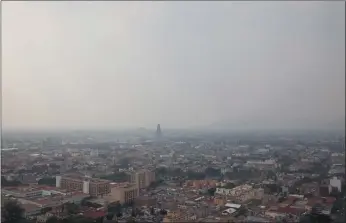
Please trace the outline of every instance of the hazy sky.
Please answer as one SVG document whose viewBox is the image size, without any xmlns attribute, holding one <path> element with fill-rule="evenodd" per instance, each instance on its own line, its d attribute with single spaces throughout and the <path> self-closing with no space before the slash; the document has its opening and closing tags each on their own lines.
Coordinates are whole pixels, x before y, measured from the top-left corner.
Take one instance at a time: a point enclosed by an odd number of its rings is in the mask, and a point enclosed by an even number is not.
<svg viewBox="0 0 346 223">
<path fill-rule="evenodd" d="M 280 128 L 322 126 L 345 119 L 345 2 L 147 2 L 52 2 L 2 2 L 2 107 L 4 128 L 87 128 L 156 127 L 156 123 L 161 123 L 162 128 L 207 126 L 213 123 L 229 123 L 235 127 L 245 122 L 255 126 Z"/>
</svg>

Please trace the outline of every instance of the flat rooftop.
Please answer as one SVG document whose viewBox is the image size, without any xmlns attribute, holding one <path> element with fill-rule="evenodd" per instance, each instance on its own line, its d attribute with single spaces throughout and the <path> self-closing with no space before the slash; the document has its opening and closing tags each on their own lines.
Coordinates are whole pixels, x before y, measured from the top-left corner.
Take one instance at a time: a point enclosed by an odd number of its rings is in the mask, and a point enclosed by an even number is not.
<svg viewBox="0 0 346 223">
<path fill-rule="evenodd" d="M 58 202 L 62 202 L 65 200 L 63 199 L 68 199 L 72 197 L 78 197 L 83 196 L 87 197 L 90 195 L 80 192 L 72 192 L 67 195 L 58 195 L 48 196 L 37 198 L 29 198 L 24 200 L 31 201 L 37 203 L 41 205 L 45 205 Z"/>
<path fill-rule="evenodd" d="M 112 188 L 131 188 L 136 186 L 137 185 L 132 183 L 126 182 L 124 183 L 112 183 L 110 184 Z"/>
<path fill-rule="evenodd" d="M 70 174 L 66 175 L 62 175 L 61 178 L 64 179 L 76 180 L 83 181 L 89 181 L 93 183 L 111 183 L 111 181 L 97 178 L 93 178 L 81 175 L 75 174 Z"/>
<path fill-rule="evenodd" d="M 42 190 L 50 191 L 54 191 L 63 192 L 61 193 L 68 192 L 65 190 L 60 188 L 43 185 L 36 185 L 32 186 L 26 186 L 12 187 L 8 187 L 2 188 L 2 190 L 9 191 L 17 193 L 26 193 L 38 191 L 44 191 Z"/>
<path fill-rule="evenodd" d="M 42 190 L 36 187 L 26 186 L 20 186 L 18 187 L 5 187 L 1 189 L 4 191 L 9 191 L 17 193 L 26 193 L 31 192 L 38 191 Z"/>
</svg>

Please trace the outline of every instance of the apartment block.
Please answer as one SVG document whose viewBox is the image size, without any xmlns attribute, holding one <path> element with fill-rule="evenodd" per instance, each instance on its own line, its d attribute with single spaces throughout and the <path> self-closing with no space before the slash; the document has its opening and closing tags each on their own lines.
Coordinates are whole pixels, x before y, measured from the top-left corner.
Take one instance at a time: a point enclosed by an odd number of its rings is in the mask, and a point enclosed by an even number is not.
<svg viewBox="0 0 346 223">
<path fill-rule="evenodd" d="M 138 197 L 139 193 L 138 188 L 136 184 L 124 183 L 126 184 L 112 184 L 110 193 L 108 196 L 104 197 L 110 203 L 118 201 L 122 204 L 130 203 L 132 202 Z"/>
<path fill-rule="evenodd" d="M 111 181 L 94 178 L 86 177 L 78 175 L 65 175 L 61 176 L 57 176 L 56 179 L 56 187 L 64 189 L 68 191 L 81 191 L 86 194 L 89 194 L 94 197 L 107 195 L 111 192 L 110 187 L 110 182 Z"/>
<path fill-rule="evenodd" d="M 131 182 L 136 184 L 138 186 L 138 190 L 139 189 L 147 188 L 151 183 L 155 181 L 155 173 L 148 170 L 142 170 L 132 174 L 131 177 Z"/>
</svg>

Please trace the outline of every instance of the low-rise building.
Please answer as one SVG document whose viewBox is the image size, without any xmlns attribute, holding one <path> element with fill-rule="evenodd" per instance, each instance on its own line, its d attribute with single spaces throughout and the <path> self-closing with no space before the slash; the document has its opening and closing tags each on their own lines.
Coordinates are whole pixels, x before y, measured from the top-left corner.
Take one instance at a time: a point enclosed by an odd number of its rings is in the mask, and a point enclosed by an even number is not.
<svg viewBox="0 0 346 223">
<path fill-rule="evenodd" d="M 192 187 L 196 189 L 208 188 L 215 187 L 217 183 L 217 181 L 215 180 L 190 180 L 186 182 L 185 185 L 188 186 Z"/>
<path fill-rule="evenodd" d="M 104 197 L 109 203 L 118 201 L 122 204 L 129 203 L 133 202 L 138 196 L 139 195 L 139 191 L 137 186 L 136 184 L 132 184 L 127 183 L 123 184 L 113 184 L 111 188 L 111 192 L 106 196 Z"/>
<path fill-rule="evenodd" d="M 218 194 L 223 195 L 234 196 L 238 196 L 246 192 L 249 192 L 252 188 L 252 186 L 250 185 L 245 184 L 231 189 L 221 188 L 216 188 L 216 189 L 215 193 Z"/>
<path fill-rule="evenodd" d="M 169 211 L 163 220 L 164 223 L 173 223 L 182 222 L 186 222 L 190 219 L 189 218 L 186 212 L 179 209 L 175 211 Z"/>
<path fill-rule="evenodd" d="M 79 204 L 83 199 L 88 197 L 90 195 L 85 194 L 81 192 L 74 192 L 66 195 L 60 195 L 48 196 L 37 198 L 17 198 L 18 202 L 24 205 L 28 204 L 37 206 L 38 207 L 43 208 L 47 207 L 56 208 L 61 206 L 62 204 L 70 202 L 72 203 Z"/>
<path fill-rule="evenodd" d="M 154 197 L 145 196 L 141 196 L 136 198 L 135 199 L 135 205 L 138 206 L 155 206 L 157 202 L 157 199 Z"/>
<path fill-rule="evenodd" d="M 56 176 L 56 187 L 65 189 L 68 191 L 81 191 L 86 194 L 89 194 L 94 197 L 106 195 L 110 193 L 110 181 L 96 178 L 86 177 L 78 175 L 64 175 L 62 176 Z"/>
<path fill-rule="evenodd" d="M 17 198 L 37 198 L 42 196 L 42 190 L 38 188 L 34 187 L 29 187 L 25 186 L 23 187 L 10 187 L 2 188 L 1 192 L 6 195 L 10 195 Z"/>
<path fill-rule="evenodd" d="M 28 217 L 36 215 L 40 213 L 42 208 L 38 205 L 32 204 L 28 204 L 28 203 L 26 204 L 21 204 L 21 206 L 24 210 L 24 214 L 28 219 Z"/>
<path fill-rule="evenodd" d="M 227 202 L 227 200 L 223 197 L 215 197 L 214 200 L 214 204 L 220 206 L 222 206 L 226 204 Z"/>
</svg>

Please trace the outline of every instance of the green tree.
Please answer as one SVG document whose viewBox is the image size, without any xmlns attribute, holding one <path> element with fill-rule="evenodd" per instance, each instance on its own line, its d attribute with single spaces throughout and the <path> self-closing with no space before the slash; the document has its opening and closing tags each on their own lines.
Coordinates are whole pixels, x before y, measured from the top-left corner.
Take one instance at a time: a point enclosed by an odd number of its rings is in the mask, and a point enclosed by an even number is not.
<svg viewBox="0 0 346 223">
<path fill-rule="evenodd" d="M 116 201 L 118 202 L 114 202 L 108 205 L 107 210 L 108 208 L 108 212 L 117 214 L 122 212 L 122 207 L 120 203 L 121 202 Z"/>
<path fill-rule="evenodd" d="M 243 207 L 240 207 L 237 214 L 235 215 L 237 216 L 246 215 L 247 213 L 247 209 L 246 208 L 242 206 Z"/>
<path fill-rule="evenodd" d="M 137 215 L 137 213 L 135 209 L 133 208 L 132 207 L 132 211 L 131 215 L 132 217 L 136 217 Z"/>
<path fill-rule="evenodd" d="M 153 207 L 150 208 L 150 213 L 151 215 L 155 215 L 155 211 Z"/>
<path fill-rule="evenodd" d="M 69 214 L 77 214 L 79 212 L 79 208 L 78 205 L 77 205 L 73 203 L 66 203 L 64 206 L 64 208 L 67 212 Z"/>
<path fill-rule="evenodd" d="M 149 188 L 152 188 L 153 189 L 157 187 L 163 183 L 164 182 L 161 178 L 160 180 L 157 180 L 151 183 L 150 182 Z"/>
<path fill-rule="evenodd" d="M 84 216 L 72 216 L 68 217 L 69 218 L 63 220 L 64 223 L 92 223 L 96 222 L 92 219 L 83 217 Z"/>
<path fill-rule="evenodd" d="M 123 172 L 119 172 L 109 175 L 101 176 L 100 178 L 113 181 L 114 182 L 124 182 L 129 180 L 129 175 Z"/>
<path fill-rule="evenodd" d="M 46 177 L 41 179 L 38 181 L 39 186 L 40 185 L 42 185 L 55 186 L 56 184 L 56 179 L 53 177 Z"/>
<path fill-rule="evenodd" d="M 88 202 L 91 198 L 90 196 L 85 198 L 84 197 L 81 201 L 81 205 L 83 206 L 86 206 Z"/>
<path fill-rule="evenodd" d="M 179 168 L 174 168 L 174 169 L 170 171 L 171 175 L 175 177 L 178 177 L 184 175 L 184 172 Z"/>
<path fill-rule="evenodd" d="M 114 218 L 114 214 L 112 213 L 108 213 L 106 216 L 107 221 L 108 220 L 112 220 Z"/>
<path fill-rule="evenodd" d="M 132 217 L 128 219 L 127 219 L 126 223 L 136 223 L 135 219 Z"/>
<path fill-rule="evenodd" d="M 57 217 L 55 216 L 51 216 L 53 217 L 48 218 L 46 222 L 47 223 L 59 223 L 59 221 Z"/>
<path fill-rule="evenodd" d="M 52 207 L 46 207 L 41 209 L 41 214 L 44 214 L 50 211 L 52 211 Z"/>
<path fill-rule="evenodd" d="M 167 211 L 165 209 L 161 209 L 160 212 L 161 215 L 167 215 Z"/>
<path fill-rule="evenodd" d="M 188 171 L 187 174 L 186 173 L 188 179 L 191 180 L 201 180 L 205 179 L 205 174 L 203 173 L 191 171 Z"/>
<path fill-rule="evenodd" d="M 6 180 L 6 178 L 2 176 L 1 177 L 1 186 L 3 187 L 10 186 L 8 187 L 13 187 L 18 186 L 23 184 L 19 181 L 13 180 L 15 181 L 10 181 Z"/>
<path fill-rule="evenodd" d="M 159 167 L 158 169 L 157 167 L 155 171 L 156 175 L 160 176 L 163 175 L 163 176 L 167 175 L 168 171 L 167 168 L 163 167 Z"/>
<path fill-rule="evenodd" d="M 207 167 L 209 168 L 206 168 L 205 173 L 207 176 L 221 176 L 221 172 L 220 169 L 216 169 L 211 167 Z"/>
<path fill-rule="evenodd" d="M 128 168 L 130 163 L 130 158 L 126 157 L 122 158 L 122 159 L 118 161 L 118 164 L 119 168 Z"/>
<path fill-rule="evenodd" d="M 217 188 L 210 188 L 208 189 L 208 193 L 210 196 L 214 196 L 216 189 Z"/>
<path fill-rule="evenodd" d="M 13 200 L 6 202 L 4 206 L 1 211 L 2 217 L 2 218 L 4 221 L 4 223 L 19 223 L 23 222 L 24 218 L 24 210 L 17 201 L 11 201 Z"/>
<path fill-rule="evenodd" d="M 226 189 L 231 189 L 235 187 L 235 184 L 230 182 L 231 183 L 227 183 L 225 186 Z"/>
</svg>

